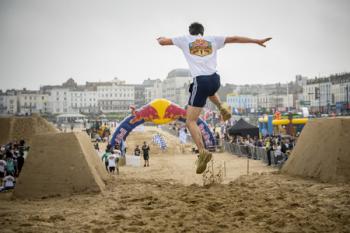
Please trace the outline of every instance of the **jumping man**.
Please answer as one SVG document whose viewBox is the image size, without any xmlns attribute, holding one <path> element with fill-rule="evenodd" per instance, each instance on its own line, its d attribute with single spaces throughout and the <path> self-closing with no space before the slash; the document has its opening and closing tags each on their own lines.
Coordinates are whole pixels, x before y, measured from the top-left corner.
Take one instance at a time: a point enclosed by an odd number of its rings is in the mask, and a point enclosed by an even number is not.
<svg viewBox="0 0 350 233">
<path fill-rule="evenodd" d="M 204 36 L 204 28 L 202 24 L 195 22 L 189 26 L 189 35 L 172 38 L 159 37 L 157 40 L 160 45 L 175 45 L 182 50 L 187 61 L 193 78 L 193 82 L 190 86 L 190 97 L 188 102 L 188 106 L 186 114 L 186 125 L 189 130 L 194 141 L 199 151 L 199 157 L 197 165 L 196 173 L 200 174 L 204 172 L 208 162 L 212 159 L 212 154 L 208 151 L 205 148 L 200 130 L 197 125 L 197 121 L 204 106 L 205 106 L 207 98 L 216 105 L 221 114 L 224 121 L 225 121 L 231 118 L 230 112 L 225 108 L 223 108 L 217 92 L 220 87 L 220 77 L 217 73 L 216 67 L 217 65 L 217 50 L 224 47 L 225 43 L 253 43 L 265 47 L 265 42 L 269 41 L 272 38 L 258 39 L 251 39 L 246 37 L 232 36 L 228 37 L 216 36 Z"/>
</svg>

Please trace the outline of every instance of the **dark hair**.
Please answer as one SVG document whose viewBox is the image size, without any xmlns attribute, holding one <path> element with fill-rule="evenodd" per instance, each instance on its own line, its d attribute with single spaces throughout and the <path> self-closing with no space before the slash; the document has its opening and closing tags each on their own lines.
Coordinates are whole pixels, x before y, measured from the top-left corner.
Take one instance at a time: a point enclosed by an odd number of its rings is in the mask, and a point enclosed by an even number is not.
<svg viewBox="0 0 350 233">
<path fill-rule="evenodd" d="M 204 29 L 203 25 L 197 22 L 192 23 L 189 27 L 189 31 L 190 35 L 197 35 L 201 34 L 203 37 L 204 33 Z"/>
</svg>

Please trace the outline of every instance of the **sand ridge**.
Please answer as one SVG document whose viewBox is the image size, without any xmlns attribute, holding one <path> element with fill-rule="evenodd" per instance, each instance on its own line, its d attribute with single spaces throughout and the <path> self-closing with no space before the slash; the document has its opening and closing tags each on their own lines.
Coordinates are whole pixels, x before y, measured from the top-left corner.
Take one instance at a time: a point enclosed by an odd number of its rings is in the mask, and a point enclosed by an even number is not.
<svg viewBox="0 0 350 233">
<path fill-rule="evenodd" d="M 350 138 L 350 118 L 333 118 L 331 119 L 318 119 L 310 122 L 305 126 L 291 155 L 284 166 L 282 171 L 289 174 L 310 178 L 315 178 L 325 182 L 346 182 L 350 183 L 350 150 L 349 146 Z"/>
<path fill-rule="evenodd" d="M 28 154 L 22 173 L 17 182 L 14 192 L 14 197 L 28 199 L 58 196 L 68 196 L 75 193 L 93 193 L 100 192 L 104 189 L 107 176 L 106 172 L 93 147 L 86 133 L 55 133 L 36 135 L 32 138 L 33 142 L 32 147 Z"/>
<path fill-rule="evenodd" d="M 5 144 L 12 140 L 18 140 L 25 139 L 30 146 L 32 137 L 37 134 L 48 133 L 54 133 L 58 131 L 54 126 L 43 118 L 35 114 L 31 116 L 27 117 L 1 117 L 0 120 L 1 131 L 0 134 L 0 144 Z"/>
</svg>

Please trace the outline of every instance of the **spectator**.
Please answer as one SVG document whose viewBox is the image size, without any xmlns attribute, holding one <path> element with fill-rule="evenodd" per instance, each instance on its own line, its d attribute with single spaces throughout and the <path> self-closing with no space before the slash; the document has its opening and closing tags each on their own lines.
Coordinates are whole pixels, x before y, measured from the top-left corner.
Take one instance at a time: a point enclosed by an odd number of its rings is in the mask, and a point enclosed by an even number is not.
<svg viewBox="0 0 350 233">
<path fill-rule="evenodd" d="M 217 131 L 215 136 L 216 146 L 220 146 L 220 133 L 218 132 Z"/>
<path fill-rule="evenodd" d="M 136 156 L 140 156 L 141 152 L 140 147 L 139 149 L 139 145 L 136 145 L 136 147 L 134 151 L 134 155 Z"/>
<path fill-rule="evenodd" d="M 115 159 L 116 163 L 116 167 L 117 175 L 119 175 L 119 161 L 122 155 L 120 150 L 115 150 L 114 153 L 116 156 L 116 161 Z"/>
<path fill-rule="evenodd" d="M 7 164 L 5 160 L 1 159 L 0 160 L 0 176 L 1 182 L 2 180 L 5 176 L 6 172 L 6 166 Z"/>
<path fill-rule="evenodd" d="M 108 172 L 109 172 L 109 168 L 107 167 L 109 167 L 109 163 L 108 159 L 111 154 L 111 153 L 107 148 L 106 150 L 102 157 L 101 156 L 102 161 L 106 162 L 105 163 L 105 167 L 107 171 Z"/>
<path fill-rule="evenodd" d="M 15 187 L 15 178 L 13 176 L 9 175 L 8 175 L 4 177 L 3 180 L 3 185 L 0 189 L 0 192 L 12 189 Z"/>
<path fill-rule="evenodd" d="M 147 167 L 145 166 L 149 167 L 149 153 L 150 149 L 146 142 L 144 140 L 144 143 L 142 147 L 143 154 L 144 160 L 144 167 Z"/>
<path fill-rule="evenodd" d="M 267 140 L 265 146 L 265 148 L 267 152 L 268 166 L 271 166 L 271 154 L 273 150 L 271 143 L 271 141 L 269 140 Z"/>
<path fill-rule="evenodd" d="M 274 145 L 274 149 L 275 153 L 274 155 L 275 159 L 275 165 L 277 165 L 279 160 L 281 160 L 282 155 L 281 146 L 280 142 L 278 142 L 278 143 Z"/>
<path fill-rule="evenodd" d="M 182 153 L 185 153 L 185 145 L 187 141 L 187 135 L 186 128 L 181 128 L 180 130 L 179 128 L 179 133 L 180 145 L 180 149 Z"/>
<path fill-rule="evenodd" d="M 108 160 L 108 168 L 110 173 L 114 174 L 116 165 L 116 161 L 117 157 L 116 155 L 112 153 L 112 154 L 109 155 Z"/>
<path fill-rule="evenodd" d="M 95 150 L 99 152 L 100 151 L 99 147 L 99 143 L 97 141 L 94 145 Z"/>
<path fill-rule="evenodd" d="M 21 171 L 24 164 L 24 153 L 23 151 L 19 151 L 19 154 L 17 158 L 17 177 L 18 177 Z"/>
<path fill-rule="evenodd" d="M 16 172 L 16 168 L 14 159 L 10 157 L 9 156 L 6 160 L 6 175 L 8 175 L 15 176 Z"/>
</svg>

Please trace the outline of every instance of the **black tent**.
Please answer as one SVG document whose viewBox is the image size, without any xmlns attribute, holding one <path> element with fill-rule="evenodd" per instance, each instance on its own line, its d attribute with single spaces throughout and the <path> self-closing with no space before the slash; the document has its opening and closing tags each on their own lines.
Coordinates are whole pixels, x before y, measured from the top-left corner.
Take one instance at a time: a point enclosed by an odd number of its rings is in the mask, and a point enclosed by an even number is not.
<svg viewBox="0 0 350 233">
<path fill-rule="evenodd" d="M 248 135 L 251 137 L 258 137 L 259 135 L 259 128 L 248 123 L 241 118 L 238 122 L 230 128 L 228 130 L 229 135 L 234 136 L 240 136 L 247 137 Z"/>
</svg>

